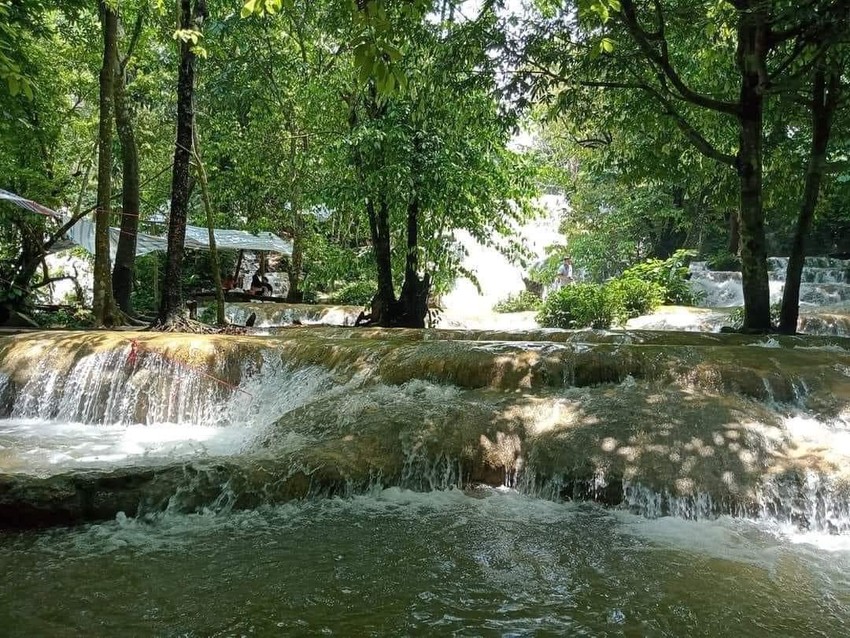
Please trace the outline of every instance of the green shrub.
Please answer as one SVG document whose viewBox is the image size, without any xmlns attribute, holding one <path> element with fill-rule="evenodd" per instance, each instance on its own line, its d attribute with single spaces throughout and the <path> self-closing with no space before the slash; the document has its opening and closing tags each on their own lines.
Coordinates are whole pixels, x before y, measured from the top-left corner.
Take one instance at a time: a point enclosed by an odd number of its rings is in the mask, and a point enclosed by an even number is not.
<svg viewBox="0 0 850 638">
<path fill-rule="evenodd" d="M 683 305 L 696 305 L 698 298 L 689 285 L 689 274 L 688 265 L 695 252 L 691 250 L 678 250 L 669 258 L 665 260 L 652 259 L 631 267 L 624 271 L 622 275 L 622 279 L 636 279 L 655 284 L 662 290 L 664 303 Z"/>
<path fill-rule="evenodd" d="M 372 281 L 356 281 L 345 285 L 338 291 L 329 297 L 328 301 L 333 304 L 366 306 L 370 304 L 377 290 L 377 284 Z"/>
<path fill-rule="evenodd" d="M 91 327 L 95 325 L 94 317 L 89 309 L 80 306 L 76 308 L 62 308 L 56 311 L 37 311 L 32 314 L 32 317 L 40 326 L 48 328 L 61 328 L 74 329 Z"/>
<path fill-rule="evenodd" d="M 650 313 L 663 303 L 665 297 L 663 289 L 656 283 L 630 277 L 621 277 L 608 282 L 606 286 L 610 298 L 609 302 L 616 308 L 620 310 L 620 319 L 625 320 Z"/>
<path fill-rule="evenodd" d="M 507 313 L 529 311 L 539 310 L 542 304 L 541 300 L 538 296 L 531 292 L 526 290 L 514 295 L 510 295 L 505 299 L 501 300 L 495 304 L 493 308 L 494 312 L 503 313 Z"/>
<path fill-rule="evenodd" d="M 545 300 L 536 318 L 539 324 L 544 327 L 576 329 L 589 327 L 601 329 L 609 328 L 613 322 L 619 318 L 623 312 L 622 306 L 618 306 L 607 286 L 586 283 L 566 286 L 550 294 Z"/>
</svg>

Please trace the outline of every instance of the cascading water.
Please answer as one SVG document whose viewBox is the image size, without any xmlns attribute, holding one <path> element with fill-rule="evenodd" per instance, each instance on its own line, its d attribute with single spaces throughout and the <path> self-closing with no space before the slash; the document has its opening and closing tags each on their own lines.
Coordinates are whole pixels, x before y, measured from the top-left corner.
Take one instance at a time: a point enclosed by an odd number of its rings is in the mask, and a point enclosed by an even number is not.
<svg viewBox="0 0 850 638">
<path fill-rule="evenodd" d="M 493 246 L 484 246 L 466 232 L 458 232 L 457 237 L 465 252 L 462 265 L 466 271 L 474 273 L 478 282 L 478 288 L 469 279 L 459 278 L 452 291 L 443 298 L 444 309 L 439 326 L 445 328 L 500 329 L 524 329 L 538 327 L 531 313 L 505 315 L 493 312 L 493 305 L 511 295 L 515 295 L 526 289 L 522 277 L 523 269 Z M 547 212 L 545 216 L 526 224 L 517 230 L 516 234 L 536 259 L 544 258 L 547 248 L 560 241 L 558 230 L 562 211 L 567 205 L 563 196 L 547 195 L 542 197 L 539 203 Z"/>
<path fill-rule="evenodd" d="M 140 635 L 189 634 L 395 635 L 412 633 L 711 636 L 733 627 L 736 635 L 840 635 L 850 620 L 850 550 L 833 539 L 850 539 L 844 471 L 849 454 L 850 345 L 846 340 L 627 332 L 519 334 L 355 330 L 306 328 L 271 337 L 129 337 L 98 347 L 99 334 L 37 336 L 46 353 L 79 346 L 67 362 L 57 354 L 52 366 L 28 365 L 31 346 L 24 337 L 0 341 L 0 519 L 6 525 L 10 499 L 25 501 L 33 521 L 53 510 L 103 523 L 0 536 L 0 570 L 24 575 L 0 587 L 0 623 L 11 636 L 130 632 Z M 208 360 L 194 354 L 203 342 L 216 356 Z M 564 501 L 598 500 L 616 509 Z M 128 340 L 140 341 L 134 360 Z"/>
<path fill-rule="evenodd" d="M 0 419 L 0 443 L 4 451 L 3 471 L 24 471 L 47 475 L 78 468 L 108 468 L 137 463 L 151 465 L 180 459 L 230 456 L 239 453 L 285 413 L 305 403 L 329 383 L 328 373 L 319 368 L 290 369 L 271 353 L 264 353 L 261 362 L 245 362 L 240 373 L 241 382 L 233 384 L 197 366 L 148 350 L 131 361 L 131 345 L 110 351 L 88 354 L 78 358 L 69 370 L 53 370 L 51 359 L 43 359 L 18 392 L 10 392 L 8 376 L 0 375 L 0 397 L 11 394 L 6 410 L 7 418 Z"/>
<path fill-rule="evenodd" d="M 717 332 L 722 326 L 731 324 L 729 315 L 734 308 L 743 306 L 743 295 L 741 273 L 737 271 L 716 271 L 708 269 L 706 262 L 695 262 L 690 265 L 691 286 L 700 298 L 700 307 L 663 307 L 651 315 L 630 320 L 626 326 L 633 329 L 678 330 Z M 850 261 L 823 257 L 806 258 L 802 276 L 798 330 L 807 334 L 841 336 L 850 334 Z M 771 304 L 781 303 L 788 258 L 770 258 L 768 262 Z"/>
<path fill-rule="evenodd" d="M 818 306 L 830 306 L 850 301 L 850 260 L 843 260 L 824 257 L 810 257 L 805 260 L 800 291 L 801 305 Z M 704 297 L 702 304 L 709 308 L 743 306 L 743 295 L 740 271 L 716 271 L 708 269 L 705 262 L 693 262 L 690 267 L 692 287 Z M 768 261 L 769 280 L 771 295 L 771 303 L 777 303 L 781 301 L 788 262 L 787 258 L 772 257 Z"/>
</svg>

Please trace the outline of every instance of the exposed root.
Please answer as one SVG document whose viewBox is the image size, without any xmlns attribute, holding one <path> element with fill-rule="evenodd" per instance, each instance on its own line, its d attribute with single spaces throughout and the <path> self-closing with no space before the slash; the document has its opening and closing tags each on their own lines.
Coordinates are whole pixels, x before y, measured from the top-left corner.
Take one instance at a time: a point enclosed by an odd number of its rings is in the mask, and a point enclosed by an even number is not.
<svg viewBox="0 0 850 638">
<path fill-rule="evenodd" d="M 211 334 L 218 334 L 237 335 L 248 334 L 247 327 L 234 325 L 214 326 L 184 317 L 179 317 L 165 324 L 155 324 L 150 327 L 151 331 L 174 333 Z"/>
</svg>

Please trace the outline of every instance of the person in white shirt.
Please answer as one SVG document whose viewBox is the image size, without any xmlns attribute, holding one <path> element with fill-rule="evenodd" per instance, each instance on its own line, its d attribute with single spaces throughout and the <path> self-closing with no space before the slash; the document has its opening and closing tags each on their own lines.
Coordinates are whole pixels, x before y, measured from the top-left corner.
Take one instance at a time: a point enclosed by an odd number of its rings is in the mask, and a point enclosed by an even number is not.
<svg viewBox="0 0 850 638">
<path fill-rule="evenodd" d="M 565 256 L 562 263 L 558 268 L 556 279 L 556 288 L 559 289 L 571 284 L 574 282 L 572 261 L 570 256 Z"/>
</svg>

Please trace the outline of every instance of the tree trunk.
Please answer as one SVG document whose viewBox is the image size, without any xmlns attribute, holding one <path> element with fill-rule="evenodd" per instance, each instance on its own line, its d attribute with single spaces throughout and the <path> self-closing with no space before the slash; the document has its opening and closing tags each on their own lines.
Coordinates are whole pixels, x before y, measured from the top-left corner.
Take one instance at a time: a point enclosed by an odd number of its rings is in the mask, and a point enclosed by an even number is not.
<svg viewBox="0 0 850 638">
<path fill-rule="evenodd" d="M 301 202 L 299 180 L 297 165 L 298 138 L 294 127 L 290 126 L 290 174 L 289 178 L 290 184 L 290 209 L 292 216 L 292 236 L 293 248 L 288 271 L 289 283 L 286 300 L 290 303 L 299 303 L 303 301 L 303 292 L 300 285 L 302 276 L 305 224 L 301 209 Z M 306 153 L 307 149 L 305 136 L 302 150 Z"/>
<path fill-rule="evenodd" d="M 214 220 L 209 195 L 207 175 L 202 161 L 197 128 L 193 128 L 193 152 L 198 180 L 200 184 L 203 203 L 207 221 L 210 257 L 212 268 L 212 276 L 215 288 L 216 308 L 216 319 L 217 325 L 222 326 L 226 325 L 224 292 L 222 287 L 221 272 L 214 232 Z"/>
<path fill-rule="evenodd" d="M 112 129 L 113 90 L 117 53 L 117 41 L 118 23 L 117 14 L 108 7 L 104 0 L 99 0 L 99 6 L 104 44 L 103 61 L 100 74 L 98 177 L 96 220 L 94 277 L 93 278 L 93 312 L 96 324 L 102 326 L 112 326 L 115 321 L 110 270 L 109 237 L 109 228 L 111 208 Z"/>
<path fill-rule="evenodd" d="M 761 8 L 753 6 L 748 10 L 741 10 L 739 15 L 737 61 L 741 76 L 739 125 L 740 129 L 738 163 L 740 183 L 740 219 L 741 261 L 745 314 L 743 329 L 748 332 L 768 332 L 771 328 L 770 305 L 762 191 L 762 171 L 763 93 L 766 80 L 767 31 L 766 20 Z"/>
<path fill-rule="evenodd" d="M 421 201 L 417 190 L 421 167 L 422 139 L 418 132 L 414 135 L 411 153 L 411 173 L 413 177 L 412 192 L 409 196 L 407 207 L 405 271 L 403 284 L 398 303 L 393 307 L 392 325 L 414 328 L 424 328 L 427 311 L 428 296 L 430 291 L 430 279 L 427 275 L 420 279 L 418 272 L 418 226 L 421 209 Z"/>
<path fill-rule="evenodd" d="M 177 123 L 176 142 L 173 166 L 165 275 L 158 321 L 162 325 L 173 323 L 179 318 L 182 304 L 182 284 L 184 247 L 190 189 L 189 179 L 191 150 L 193 142 L 193 113 L 194 69 L 195 55 L 190 41 L 179 40 L 180 60 L 177 91 Z M 179 25 L 181 30 L 189 30 L 193 28 L 192 4 L 191 0 L 179 0 Z"/>
<path fill-rule="evenodd" d="M 131 302 L 140 207 L 140 186 L 138 152 L 131 116 L 126 100 L 126 75 L 123 63 L 118 65 L 114 87 L 115 121 L 120 143 L 122 162 L 122 213 L 119 236 L 112 278 L 112 288 L 116 303 L 121 310 L 128 315 L 134 315 Z"/>
<path fill-rule="evenodd" d="M 390 327 L 392 310 L 396 302 L 392 276 L 390 231 L 389 233 L 389 208 L 385 201 L 381 200 L 380 207 L 376 209 L 373 200 L 368 199 L 367 206 L 372 243 L 376 261 L 378 284 L 378 291 L 372 304 L 372 323 L 385 327 Z"/>
<path fill-rule="evenodd" d="M 394 325 L 413 328 L 424 328 L 427 314 L 427 305 L 430 288 L 430 279 L 427 275 L 421 279 L 418 274 L 418 221 L 420 210 L 420 203 L 418 197 L 414 195 L 408 204 L 407 219 L 407 248 L 404 280 L 396 314 L 393 318 Z"/>
<path fill-rule="evenodd" d="M 828 89 L 825 69 L 819 68 L 814 75 L 811 107 L 812 117 L 812 140 L 807 168 L 804 188 L 787 268 L 780 317 L 779 331 L 786 334 L 796 334 L 799 315 L 800 286 L 805 256 L 805 239 L 812 225 L 827 157 L 827 149 L 831 132 L 834 112 L 837 106 L 840 83 L 840 72 L 834 71 L 830 73 Z"/>
</svg>

